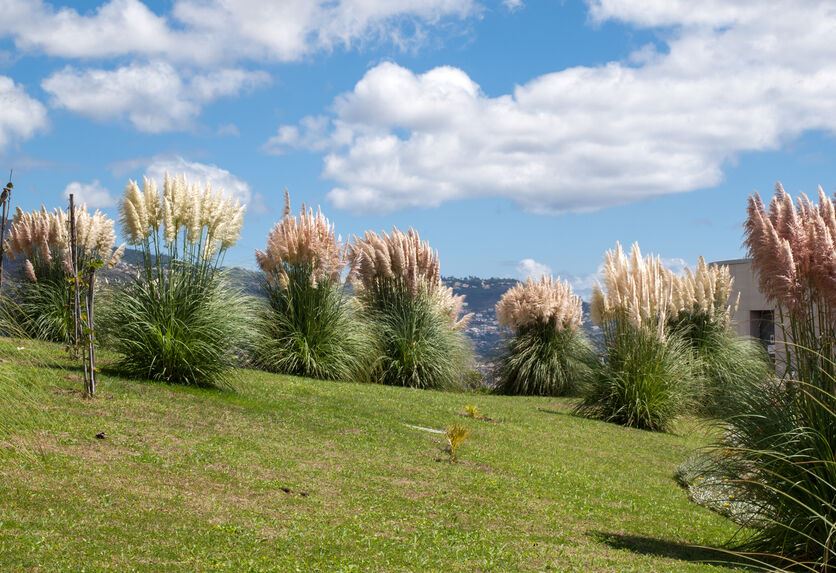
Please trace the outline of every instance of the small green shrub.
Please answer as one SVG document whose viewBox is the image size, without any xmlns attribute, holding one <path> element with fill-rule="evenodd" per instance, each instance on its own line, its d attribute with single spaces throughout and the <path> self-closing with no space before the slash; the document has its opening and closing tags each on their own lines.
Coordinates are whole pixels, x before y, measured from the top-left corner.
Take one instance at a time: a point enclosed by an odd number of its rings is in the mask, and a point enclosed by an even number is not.
<svg viewBox="0 0 836 573">
<path fill-rule="evenodd" d="M 575 410 L 580 415 L 637 428 L 655 431 L 666 431 L 676 417 L 690 409 L 699 393 L 700 385 L 695 375 L 692 356 L 686 342 L 674 333 L 662 338 L 656 331 L 623 321 L 605 335 L 606 352 L 601 362 L 581 390 L 582 400 Z"/>
<path fill-rule="evenodd" d="M 446 429 L 445 434 L 447 441 L 447 449 L 450 456 L 450 461 L 454 464 L 458 459 L 458 451 L 462 444 L 466 441 L 470 434 L 469 430 L 465 427 L 459 424 L 452 424 Z"/>
<path fill-rule="evenodd" d="M 465 416 L 474 419 L 481 420 L 485 418 L 477 406 L 473 404 L 468 404 L 464 406 L 463 411 Z"/>
</svg>

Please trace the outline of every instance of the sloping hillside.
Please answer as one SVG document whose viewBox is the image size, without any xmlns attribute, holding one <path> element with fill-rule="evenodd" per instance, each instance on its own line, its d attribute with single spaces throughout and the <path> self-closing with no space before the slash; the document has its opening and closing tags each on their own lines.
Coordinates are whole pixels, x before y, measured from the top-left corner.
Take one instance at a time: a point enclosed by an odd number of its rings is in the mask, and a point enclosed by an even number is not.
<svg viewBox="0 0 836 573">
<path fill-rule="evenodd" d="M 3 571 L 543 571 L 717 571 L 702 561 L 719 558 L 720 553 L 687 547 L 691 544 L 717 546 L 730 538 L 734 528 L 722 518 L 689 502 L 671 477 L 677 465 L 706 440 L 695 424 L 683 423 L 679 435 L 653 434 L 573 417 L 570 401 L 448 393 L 290 378 L 249 371 L 238 372 L 234 392 L 177 387 L 121 379 L 104 367 L 97 399 L 82 399 L 78 372 L 58 346 L 0 339 L 0 566 Z M 454 464 L 449 462 L 440 430 L 453 423 L 461 423 L 472 432 Z M 474 404 L 492 421 L 478 421 L 461 415 L 465 404 Z"/>
</svg>

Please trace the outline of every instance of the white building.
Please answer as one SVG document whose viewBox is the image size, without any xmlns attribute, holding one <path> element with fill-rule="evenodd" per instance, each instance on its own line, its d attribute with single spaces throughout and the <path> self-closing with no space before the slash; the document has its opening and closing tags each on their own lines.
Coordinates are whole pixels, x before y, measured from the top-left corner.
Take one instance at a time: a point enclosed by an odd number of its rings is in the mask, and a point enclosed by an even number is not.
<svg viewBox="0 0 836 573">
<path fill-rule="evenodd" d="M 734 280 L 732 301 L 740 294 L 739 304 L 732 320 L 737 333 L 742 336 L 748 336 L 760 340 L 771 356 L 778 363 L 782 362 L 780 349 L 783 341 L 782 330 L 777 322 L 779 316 L 774 306 L 768 302 L 759 288 L 757 277 L 753 271 L 751 259 L 735 259 L 733 260 L 717 261 L 712 264 L 727 266 Z"/>
</svg>

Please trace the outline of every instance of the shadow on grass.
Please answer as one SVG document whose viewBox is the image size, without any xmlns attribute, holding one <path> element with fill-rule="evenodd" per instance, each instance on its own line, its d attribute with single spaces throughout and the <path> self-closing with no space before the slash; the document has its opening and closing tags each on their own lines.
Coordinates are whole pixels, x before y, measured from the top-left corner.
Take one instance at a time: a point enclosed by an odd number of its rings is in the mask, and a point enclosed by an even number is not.
<svg viewBox="0 0 836 573">
<path fill-rule="evenodd" d="M 697 546 L 651 537 L 594 531 L 587 533 L 590 537 L 614 549 L 631 551 L 638 554 L 655 556 L 690 562 L 728 566 L 747 571 L 763 571 L 762 567 L 755 566 L 752 561 L 744 556 L 734 554 L 727 550 L 718 548 Z"/>
<path fill-rule="evenodd" d="M 199 390 L 202 394 L 215 395 L 234 395 L 238 393 L 233 383 L 229 382 L 219 382 L 218 384 L 200 383 L 182 383 L 159 380 L 155 380 L 129 374 L 119 367 L 118 363 L 112 361 L 108 361 L 101 366 L 97 365 L 97 372 L 109 379 L 146 385 L 156 385 L 174 390 L 183 391 L 192 391 Z M 77 368 L 81 371 L 81 365 Z"/>
</svg>

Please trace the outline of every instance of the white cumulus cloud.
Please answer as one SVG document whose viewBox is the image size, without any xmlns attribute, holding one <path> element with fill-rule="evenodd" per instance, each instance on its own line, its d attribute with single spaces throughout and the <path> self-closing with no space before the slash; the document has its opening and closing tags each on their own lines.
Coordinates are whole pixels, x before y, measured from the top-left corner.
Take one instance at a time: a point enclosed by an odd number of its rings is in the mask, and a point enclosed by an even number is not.
<svg viewBox="0 0 836 573">
<path fill-rule="evenodd" d="M 84 183 L 76 181 L 70 183 L 66 186 L 64 194 L 67 199 L 72 193 L 76 204 L 84 204 L 91 209 L 108 208 L 116 206 L 116 199 L 97 179 L 89 183 Z"/>
<path fill-rule="evenodd" d="M 512 11 L 516 11 L 524 6 L 524 0 L 503 0 L 503 4 L 508 10 Z"/>
<path fill-rule="evenodd" d="M 48 123 L 46 107 L 37 100 L 29 96 L 24 88 L 9 77 L 0 76 L 0 150 L 16 141 L 28 139 L 40 131 L 46 129 Z"/>
<path fill-rule="evenodd" d="M 712 0 L 706 3 L 610 0 L 590 1 L 592 20 L 599 22 L 616 19 L 635 27 L 664 27 L 665 49 L 645 45 L 622 62 L 568 68 L 533 78 L 501 96 L 487 95 L 464 70 L 446 66 L 418 72 L 387 62 L 370 69 L 352 90 L 336 98 L 330 112 L 281 127 L 266 147 L 276 153 L 295 147 L 325 152 L 323 175 L 335 183 L 328 197 L 335 206 L 361 211 L 433 206 L 452 200 L 488 196 L 508 198 L 534 212 L 584 211 L 714 186 L 722 180 L 724 167 L 744 152 L 775 150 L 808 130 L 836 134 L 836 13 L 831 2 L 816 0 L 761 2 Z"/>
<path fill-rule="evenodd" d="M 101 4 L 93 11 L 82 13 L 71 7 L 58 7 L 42 0 L 1 0 L 0 5 L 4 17 L 0 23 L 0 37 L 11 37 L 20 50 L 67 58 L 99 59 L 132 56 L 205 65 L 244 59 L 254 60 L 295 61 L 313 52 L 375 40 L 390 41 L 399 44 L 423 38 L 425 28 L 449 18 L 462 19 L 477 13 L 479 5 L 473 0 L 284 0 L 280 1 L 246 0 L 175 0 L 169 12 L 157 13 L 140 0 L 110 0 Z"/>
<path fill-rule="evenodd" d="M 313 54 L 375 42 L 384 42 L 403 47 L 415 47 L 427 38 L 433 28 L 451 20 L 460 21 L 481 12 L 476 0 L 288 0 L 265 2 L 261 0 L 173 0 L 166 9 L 153 8 L 143 0 L 105 0 L 89 11 L 42 0 L 0 0 L 0 39 L 11 39 L 18 54 L 45 55 L 70 61 L 72 65 L 43 79 L 42 88 L 51 95 L 52 105 L 100 121 L 127 119 L 138 131 L 153 133 L 189 129 L 205 105 L 222 97 L 231 97 L 270 81 L 266 72 L 244 70 L 247 63 L 261 66 L 267 63 L 297 61 Z M 106 61 L 118 62 L 110 67 Z"/>
<path fill-rule="evenodd" d="M 113 70 L 91 69 L 81 70 L 69 67 L 55 73 L 43 80 L 42 86 L 52 97 L 54 105 L 97 120 L 126 118 L 137 130 L 154 133 L 177 130 L 188 127 L 199 114 L 202 106 L 222 97 L 231 96 L 266 83 L 270 78 L 263 72 L 229 69 L 197 74 L 184 78 L 172 65 L 165 62 L 154 62 L 146 64 L 131 64 Z"/>
<path fill-rule="evenodd" d="M 547 265 L 530 258 L 526 258 L 519 261 L 516 268 L 517 274 L 517 278 L 524 280 L 530 278 L 537 280 L 544 276 L 550 276 L 552 272 L 551 268 Z"/>
</svg>

